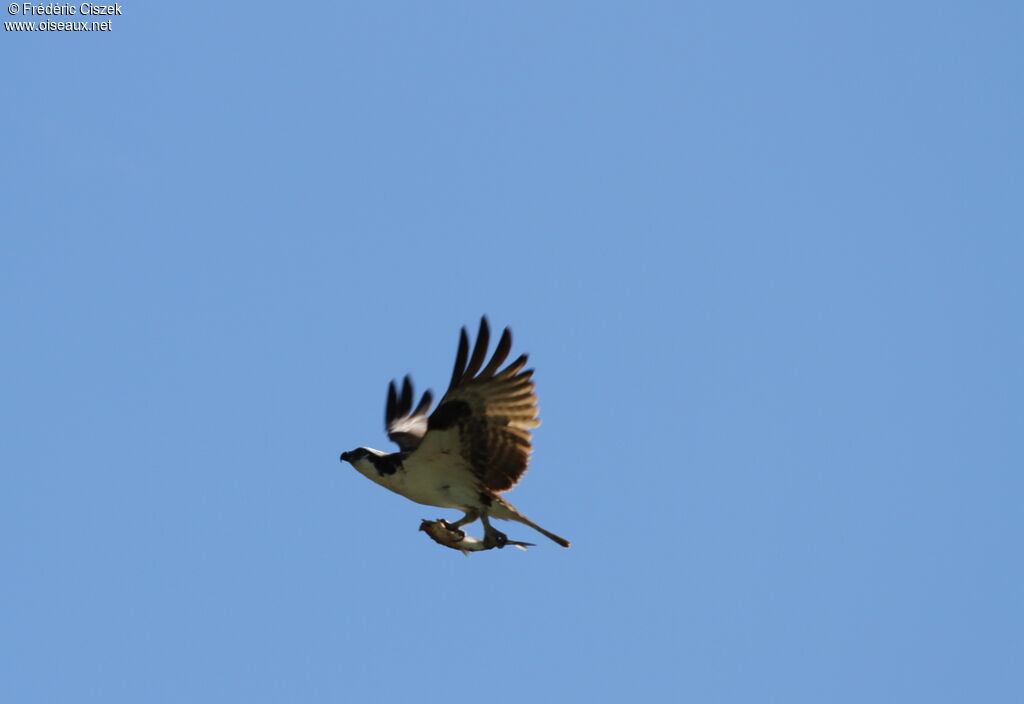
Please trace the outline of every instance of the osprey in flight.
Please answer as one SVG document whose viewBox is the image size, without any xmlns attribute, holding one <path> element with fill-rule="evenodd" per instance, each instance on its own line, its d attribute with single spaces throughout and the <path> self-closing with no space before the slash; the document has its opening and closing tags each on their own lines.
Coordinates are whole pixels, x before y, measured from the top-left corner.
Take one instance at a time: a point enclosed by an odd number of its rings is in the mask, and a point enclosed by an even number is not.
<svg viewBox="0 0 1024 704">
<path fill-rule="evenodd" d="M 450 526 L 456 530 L 480 518 L 485 528 L 484 542 L 487 547 L 504 547 L 508 538 L 492 526 L 489 519 L 514 520 L 529 526 L 566 548 L 570 542 L 538 526 L 499 495 L 512 488 L 526 471 L 531 449 L 530 430 L 539 425 L 537 401 L 531 376 L 534 370 L 522 370 L 528 360 L 525 353 L 499 371 L 511 348 L 511 331 L 506 327 L 489 362 L 484 366 L 490 335 L 487 319 L 483 316 L 473 353 L 469 355 L 469 337 L 463 327 L 450 385 L 436 408 L 428 414 L 433 397 L 429 389 L 413 409 L 414 391 L 408 375 L 399 394 L 394 381 L 389 384 L 385 418 L 388 436 L 401 450 L 391 454 L 363 446 L 339 456 L 372 481 L 415 502 L 436 507 L 461 509 L 466 515 Z"/>
</svg>

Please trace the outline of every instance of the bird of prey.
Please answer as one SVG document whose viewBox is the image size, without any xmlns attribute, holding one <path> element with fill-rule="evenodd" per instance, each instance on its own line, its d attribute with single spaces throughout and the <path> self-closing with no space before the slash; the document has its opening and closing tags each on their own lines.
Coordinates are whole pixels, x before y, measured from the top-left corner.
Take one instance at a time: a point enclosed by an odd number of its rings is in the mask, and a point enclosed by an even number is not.
<svg viewBox="0 0 1024 704">
<path fill-rule="evenodd" d="M 407 375 L 399 392 L 394 381 L 389 384 L 385 417 L 387 434 L 401 449 L 391 454 L 364 446 L 342 454 L 339 458 L 376 483 L 415 502 L 425 505 L 462 510 L 465 515 L 449 527 L 456 530 L 480 518 L 485 529 L 484 544 L 487 548 L 503 547 L 509 540 L 489 523 L 492 518 L 517 521 L 529 526 L 566 548 L 571 543 L 537 525 L 499 495 L 513 487 L 526 471 L 531 449 L 530 430 L 540 424 L 531 369 L 523 370 L 528 358 L 525 353 L 500 370 L 511 349 L 511 331 L 506 327 L 489 362 L 484 366 L 490 335 L 487 319 L 483 316 L 472 355 L 466 328 L 462 328 L 454 369 L 448 389 L 433 412 L 428 413 L 432 402 L 432 392 L 426 391 L 415 408 L 412 382 Z"/>
</svg>

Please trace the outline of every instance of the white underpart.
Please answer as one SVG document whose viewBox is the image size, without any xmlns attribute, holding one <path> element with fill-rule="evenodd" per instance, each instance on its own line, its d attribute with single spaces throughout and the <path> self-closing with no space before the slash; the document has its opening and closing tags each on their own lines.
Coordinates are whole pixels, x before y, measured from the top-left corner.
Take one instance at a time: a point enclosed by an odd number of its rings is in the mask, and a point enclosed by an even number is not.
<svg viewBox="0 0 1024 704">
<path fill-rule="evenodd" d="M 478 481 L 460 456 L 449 453 L 441 453 L 420 457 L 414 452 L 395 473 L 381 475 L 369 459 L 359 459 L 352 463 L 359 472 L 376 483 L 417 503 L 436 507 L 459 509 L 464 511 L 472 509 L 488 510 L 480 498 L 480 490 Z M 386 454 L 375 450 L 370 450 L 380 455 Z"/>
</svg>

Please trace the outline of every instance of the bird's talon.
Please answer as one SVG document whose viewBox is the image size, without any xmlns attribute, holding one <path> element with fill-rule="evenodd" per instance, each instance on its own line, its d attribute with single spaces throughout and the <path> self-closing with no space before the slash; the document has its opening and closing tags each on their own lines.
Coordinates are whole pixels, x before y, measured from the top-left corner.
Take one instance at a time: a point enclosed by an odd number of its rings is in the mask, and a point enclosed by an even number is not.
<svg viewBox="0 0 1024 704">
<path fill-rule="evenodd" d="M 508 540 L 506 535 L 498 531 L 493 531 L 485 535 L 484 541 L 485 547 L 489 549 L 494 548 L 502 548 L 507 544 Z"/>
</svg>

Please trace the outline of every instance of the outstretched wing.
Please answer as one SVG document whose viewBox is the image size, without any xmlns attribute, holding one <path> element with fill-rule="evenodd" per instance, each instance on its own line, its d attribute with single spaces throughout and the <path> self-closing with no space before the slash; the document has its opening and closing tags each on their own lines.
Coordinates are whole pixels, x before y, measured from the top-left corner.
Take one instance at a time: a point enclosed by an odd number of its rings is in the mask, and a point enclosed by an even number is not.
<svg viewBox="0 0 1024 704">
<path fill-rule="evenodd" d="M 531 378 L 534 370 L 523 370 L 528 356 L 523 354 L 503 369 L 499 369 L 511 350 L 511 331 L 506 327 L 492 357 L 482 370 L 488 347 L 490 334 L 487 318 L 483 317 L 471 358 L 466 328 L 462 329 L 450 386 L 438 406 L 428 419 L 427 430 L 420 447 L 423 452 L 458 452 L 482 485 L 495 493 L 509 490 L 526 471 L 531 449 L 530 430 L 539 425 L 537 400 Z"/>
<path fill-rule="evenodd" d="M 387 434 L 391 440 L 398 444 L 402 452 L 410 452 L 419 446 L 428 428 L 427 412 L 432 402 L 432 395 L 430 391 L 425 392 L 419 404 L 413 409 L 412 405 L 414 397 L 413 388 L 409 375 L 404 378 L 401 394 L 397 393 L 394 380 L 389 383 L 385 417 Z"/>
</svg>

